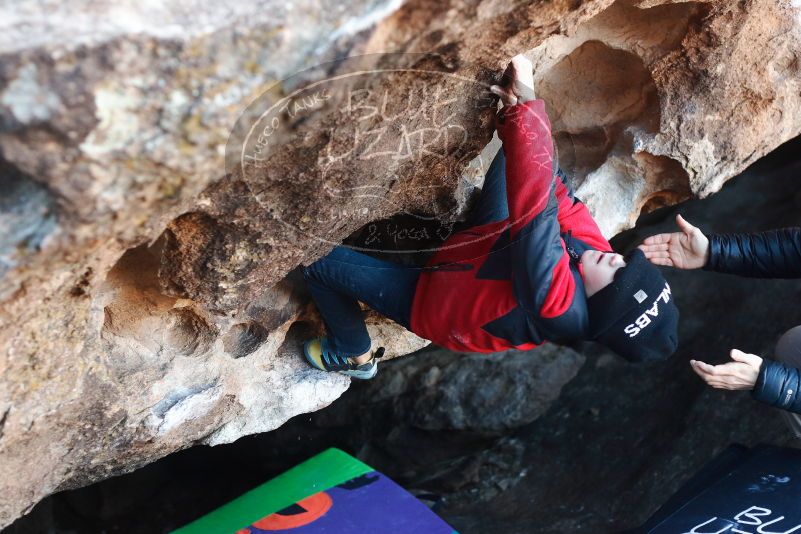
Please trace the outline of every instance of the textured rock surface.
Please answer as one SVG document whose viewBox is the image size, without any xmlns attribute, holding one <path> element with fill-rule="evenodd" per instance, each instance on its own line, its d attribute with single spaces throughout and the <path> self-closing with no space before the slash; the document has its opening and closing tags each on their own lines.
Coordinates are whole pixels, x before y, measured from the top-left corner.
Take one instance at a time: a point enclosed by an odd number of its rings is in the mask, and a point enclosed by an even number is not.
<svg viewBox="0 0 801 534">
<path fill-rule="evenodd" d="M 641 211 L 693 195 L 706 196 L 746 165 L 801 130 L 799 107 L 799 10 L 791 0 L 682 2 L 606 0 L 539 3 L 409 1 L 391 15 L 395 2 L 292 2 L 291 8 L 271 1 L 213 7 L 175 0 L 154 8 L 125 2 L 103 7 L 88 3 L 27 0 L 0 8 L 0 210 L 0 371 L 0 524 L 7 523 L 48 493 L 127 471 L 193 443 L 219 443 L 276 427 L 292 415 L 324 406 L 346 389 L 346 381 L 309 372 L 297 358 L 298 329 L 286 334 L 305 304 L 293 279 L 281 282 L 296 265 L 312 260 L 368 222 L 404 210 L 455 218 L 459 211 L 460 171 L 491 139 L 491 113 L 478 91 L 513 54 L 529 50 L 537 69 L 537 88 L 551 108 L 562 166 L 575 175 L 575 184 L 609 236 L 632 223 Z M 301 68 L 348 51 L 388 51 L 441 53 L 438 61 L 400 55 L 383 64 L 425 67 L 456 76 L 386 76 L 374 80 L 374 94 L 384 94 L 403 126 L 425 133 L 430 116 L 412 113 L 435 105 L 468 136 L 420 140 L 412 160 L 319 159 L 321 154 L 339 154 L 358 130 L 356 118 L 341 109 L 294 119 L 293 126 L 316 125 L 302 141 L 281 147 L 265 162 L 226 173 L 223 158 L 228 134 L 247 105 L 266 90 L 289 91 L 303 81 L 274 86 L 274 82 Z M 442 89 L 440 96 L 427 94 L 415 108 L 403 107 L 418 81 Z M 329 221 L 303 219 L 329 201 L 334 190 L 340 215 Z M 399 353 L 418 347 L 422 341 L 395 333 Z M 372 196 L 346 194 L 353 187 L 374 187 Z M 383 16 L 376 28 L 351 36 Z"/>
<path fill-rule="evenodd" d="M 617 533 L 640 524 L 701 467 L 730 443 L 799 446 L 777 410 L 752 400 L 747 393 L 707 389 L 686 363 L 699 354 L 717 363 L 726 359 L 729 346 L 768 356 L 781 332 L 801 322 L 801 310 L 786 303 L 801 298 L 800 281 L 747 279 L 699 271 L 666 271 L 682 310 L 680 351 L 673 360 L 655 365 L 633 365 L 594 347 L 583 351 L 587 361 L 547 411 L 534 422 L 506 430 L 501 437 L 474 432 L 498 417 L 498 404 L 490 403 L 471 414 L 470 429 L 425 430 L 415 425 L 428 414 L 418 412 L 418 398 L 439 396 L 440 385 L 463 370 L 454 364 L 459 356 L 430 346 L 411 358 L 402 358 L 385 365 L 376 380 L 354 385 L 327 409 L 294 418 L 278 430 L 217 447 L 195 447 L 170 456 L 133 473 L 47 498 L 10 528 L 8 534 L 36 532 L 116 532 L 140 534 L 172 530 L 332 445 L 344 449 L 385 473 L 427 501 L 437 504 L 436 512 L 460 532 L 531 534 Z M 797 193 L 801 136 L 765 158 L 714 196 L 648 216 L 642 227 L 615 240 L 625 248 L 644 236 L 674 228 L 673 215 L 679 211 L 706 231 L 722 232 L 759 230 L 801 224 L 801 196 Z M 481 384 L 474 384 L 473 395 L 482 396 Z M 424 380 L 436 367 L 437 381 Z M 541 351 L 530 352 L 534 368 Z M 524 395 L 536 403 L 537 391 Z"/>
</svg>

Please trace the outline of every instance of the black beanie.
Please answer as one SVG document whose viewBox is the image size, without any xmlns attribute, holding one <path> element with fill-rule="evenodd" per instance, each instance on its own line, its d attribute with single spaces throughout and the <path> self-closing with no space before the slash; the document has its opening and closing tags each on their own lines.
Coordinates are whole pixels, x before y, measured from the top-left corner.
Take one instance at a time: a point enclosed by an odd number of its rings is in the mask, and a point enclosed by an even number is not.
<svg viewBox="0 0 801 534">
<path fill-rule="evenodd" d="M 650 263 L 639 249 L 635 249 L 626 259 L 626 266 L 616 271 L 613 282 L 588 299 L 588 307 L 591 338 L 603 344 L 630 361 L 664 360 L 674 353 L 678 344 L 677 328 L 679 313 L 674 303 L 669 285 L 657 268 Z"/>
</svg>

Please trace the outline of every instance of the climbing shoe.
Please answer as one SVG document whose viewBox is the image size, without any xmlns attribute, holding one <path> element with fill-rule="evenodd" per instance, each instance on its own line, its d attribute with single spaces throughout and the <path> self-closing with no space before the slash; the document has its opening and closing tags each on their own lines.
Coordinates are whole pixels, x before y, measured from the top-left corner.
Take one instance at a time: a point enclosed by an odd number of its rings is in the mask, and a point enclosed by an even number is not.
<svg viewBox="0 0 801 534">
<path fill-rule="evenodd" d="M 377 374 L 377 359 L 380 358 L 384 351 L 383 347 L 379 348 L 369 361 L 362 364 L 357 364 L 347 357 L 339 355 L 332 351 L 328 345 L 327 338 L 322 337 L 312 339 L 305 342 L 303 350 L 306 359 L 312 367 L 323 371 L 336 372 L 358 379 L 371 379 Z"/>
</svg>

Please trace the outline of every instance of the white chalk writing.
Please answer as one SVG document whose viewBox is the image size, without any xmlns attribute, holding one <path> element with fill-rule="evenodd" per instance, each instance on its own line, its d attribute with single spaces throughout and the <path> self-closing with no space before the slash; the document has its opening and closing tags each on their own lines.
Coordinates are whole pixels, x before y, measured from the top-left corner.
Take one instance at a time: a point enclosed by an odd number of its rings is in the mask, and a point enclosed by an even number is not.
<svg viewBox="0 0 801 534">
<path fill-rule="evenodd" d="M 801 524 L 790 526 L 786 524 L 779 526 L 778 523 L 785 522 L 785 516 L 779 516 L 767 521 L 773 514 L 772 510 L 757 506 L 751 506 L 734 516 L 733 521 L 717 517 L 713 517 L 695 526 L 684 534 L 790 534 L 801 529 Z M 748 530 L 742 530 L 744 526 Z M 757 527 L 754 531 L 751 527 Z"/>
</svg>

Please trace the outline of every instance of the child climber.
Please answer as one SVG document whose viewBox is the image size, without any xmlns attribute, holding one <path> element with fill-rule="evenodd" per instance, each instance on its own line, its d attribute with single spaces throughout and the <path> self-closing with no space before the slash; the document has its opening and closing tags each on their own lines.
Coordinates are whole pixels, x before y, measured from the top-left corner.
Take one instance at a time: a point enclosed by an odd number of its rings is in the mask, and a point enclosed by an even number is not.
<svg viewBox="0 0 801 534">
<path fill-rule="evenodd" d="M 678 312 L 666 281 L 637 248 L 627 259 L 613 252 L 584 205 L 575 197 L 563 173 L 553 170 L 553 142 L 543 100 L 534 99 L 532 64 L 522 56 L 514 57 L 507 71 L 508 84 L 490 88 L 505 104 L 497 115 L 497 130 L 503 145 L 488 170 L 479 200 L 469 220 L 470 227 L 449 237 L 421 269 L 378 259 L 339 246 L 303 271 L 326 328 L 327 336 L 306 341 L 303 354 L 313 367 L 367 380 L 377 373 L 377 355 L 370 353 L 371 343 L 357 300 L 439 346 L 459 351 L 494 352 L 512 348 L 528 350 L 548 340 L 559 342 L 581 339 L 595 339 L 631 361 L 664 359 L 676 350 Z"/>
</svg>

